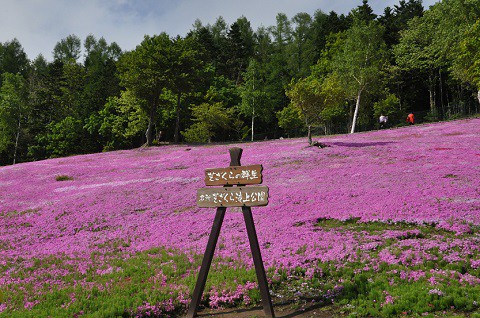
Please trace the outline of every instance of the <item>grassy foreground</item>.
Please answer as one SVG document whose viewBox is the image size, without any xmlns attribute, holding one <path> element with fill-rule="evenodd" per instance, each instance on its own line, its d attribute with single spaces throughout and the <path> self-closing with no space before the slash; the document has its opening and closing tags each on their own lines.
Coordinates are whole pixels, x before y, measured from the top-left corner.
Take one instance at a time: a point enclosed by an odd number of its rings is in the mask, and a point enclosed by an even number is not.
<svg viewBox="0 0 480 318">
<path fill-rule="evenodd" d="M 31 266 L 20 271 L 13 277 L 19 283 L 2 285 L 0 299 L 9 303 L 15 310 L 3 310 L 1 317 L 175 317 L 185 313 L 202 257 L 158 248 L 134 254 L 126 259 L 112 257 L 108 265 L 95 267 L 96 259 L 103 256 L 92 254 L 92 267 L 82 273 L 71 264 L 75 261 L 65 257 L 54 257 L 31 260 Z M 314 267 L 289 269 L 269 268 L 268 272 L 274 304 L 293 300 L 299 307 L 308 303 L 336 304 L 339 316 L 366 317 L 479 317 L 480 283 L 480 265 L 467 259 L 453 262 L 444 259 L 441 246 L 431 246 L 428 250 L 430 259 L 418 261 L 415 254 L 408 254 L 406 264 L 389 265 L 382 263 L 375 265 L 363 262 L 346 262 L 340 265 L 333 262 L 318 262 Z M 370 245 L 367 253 L 372 260 L 387 249 L 400 257 L 408 249 L 400 247 L 399 243 L 422 239 L 426 242 L 439 236 L 447 244 L 467 236 L 478 235 L 478 227 L 474 232 L 461 235 L 429 226 L 419 226 L 408 224 L 386 224 L 378 222 L 358 223 L 354 220 L 341 221 L 322 218 L 316 226 L 327 231 L 354 231 L 376 237 L 375 244 Z M 259 304 L 260 298 L 253 269 L 248 270 L 236 261 L 216 259 L 208 277 L 203 306 L 216 308 Z M 13 262 L 0 267 L 3 274 L 16 266 Z M 57 279 L 57 287 L 52 288 L 47 282 L 52 279 Z M 58 277 L 52 277 L 51 268 L 57 269 Z M 397 235 L 385 236 L 388 231 Z M 43 269 L 46 275 L 38 275 Z M 297 254 L 305 252 L 298 249 Z"/>
</svg>

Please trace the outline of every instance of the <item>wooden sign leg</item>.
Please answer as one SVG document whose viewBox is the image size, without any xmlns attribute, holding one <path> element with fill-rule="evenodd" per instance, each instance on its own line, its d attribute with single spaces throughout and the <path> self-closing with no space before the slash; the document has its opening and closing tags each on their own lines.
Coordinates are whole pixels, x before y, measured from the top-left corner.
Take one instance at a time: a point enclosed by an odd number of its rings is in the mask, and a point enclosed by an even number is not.
<svg viewBox="0 0 480 318">
<path fill-rule="evenodd" d="M 268 284 L 259 246 L 257 235 L 255 229 L 253 218 L 250 207 L 242 207 L 242 210 L 247 230 L 249 240 L 254 262 L 257 278 L 261 295 L 264 312 L 267 317 L 275 317 L 270 295 L 268 288 Z"/>
<path fill-rule="evenodd" d="M 197 312 L 205 286 L 210 266 L 213 258 L 214 252 L 218 239 L 221 227 L 224 217 L 226 209 L 225 207 L 218 207 L 216 214 L 207 245 L 206 249 L 197 281 L 194 291 L 192 299 L 187 315 L 188 318 L 192 318 L 196 316 Z"/>
</svg>

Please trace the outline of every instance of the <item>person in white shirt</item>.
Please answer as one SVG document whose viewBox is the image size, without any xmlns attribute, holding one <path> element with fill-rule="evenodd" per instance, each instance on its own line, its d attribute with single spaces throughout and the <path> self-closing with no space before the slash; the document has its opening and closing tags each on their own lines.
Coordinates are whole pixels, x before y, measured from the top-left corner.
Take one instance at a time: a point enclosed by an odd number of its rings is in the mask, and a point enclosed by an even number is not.
<svg viewBox="0 0 480 318">
<path fill-rule="evenodd" d="M 379 118 L 379 122 L 380 128 L 386 128 L 387 123 L 388 119 L 388 116 L 384 116 L 383 113 Z"/>
</svg>

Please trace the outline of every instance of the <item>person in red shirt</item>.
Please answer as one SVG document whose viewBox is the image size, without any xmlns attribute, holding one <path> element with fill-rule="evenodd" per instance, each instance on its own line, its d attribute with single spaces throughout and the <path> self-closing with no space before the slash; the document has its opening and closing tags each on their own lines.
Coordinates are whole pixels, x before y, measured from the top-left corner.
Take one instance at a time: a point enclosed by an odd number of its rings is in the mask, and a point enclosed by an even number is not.
<svg viewBox="0 0 480 318">
<path fill-rule="evenodd" d="M 406 122 L 410 124 L 411 125 L 415 124 L 414 123 L 414 115 L 415 114 L 411 113 L 407 116 Z"/>
</svg>

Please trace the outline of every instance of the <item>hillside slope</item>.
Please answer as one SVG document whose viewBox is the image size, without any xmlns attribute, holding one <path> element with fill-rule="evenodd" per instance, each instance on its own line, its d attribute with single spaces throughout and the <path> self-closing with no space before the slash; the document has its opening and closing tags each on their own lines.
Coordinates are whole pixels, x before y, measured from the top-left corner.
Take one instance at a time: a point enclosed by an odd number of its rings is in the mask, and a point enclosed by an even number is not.
<svg viewBox="0 0 480 318">
<path fill-rule="evenodd" d="M 170 146 L 70 157 L 22 164 L 0 168 L 0 241 L 5 247 L 0 253 L 4 257 L 35 257 L 60 253 L 85 257 L 96 247 L 114 240 L 129 240 L 127 251 L 134 252 L 160 245 L 203 253 L 215 210 L 197 208 L 195 202 L 196 189 L 203 187 L 204 168 L 229 166 L 228 147 L 237 146 L 244 148 L 242 164 L 264 164 L 264 184 L 270 187 L 270 202 L 268 207 L 253 208 L 259 239 L 270 246 L 264 257 L 268 264 L 306 261 L 300 257 L 291 260 L 289 254 L 303 245 L 306 238 L 325 246 L 338 246 L 338 239 L 316 230 L 315 223 L 322 218 L 348 219 L 357 217 L 361 221 L 428 223 L 461 233 L 469 230 L 471 225 L 480 226 L 480 118 L 348 135 L 321 138 L 330 148 L 307 147 L 305 139 L 277 140 L 236 145 L 190 146 Z M 221 237 L 222 256 L 236 256 L 239 250 L 247 250 L 242 214 L 229 209 Z M 355 248 L 357 237 L 343 237 L 339 253 L 324 253 L 324 248 L 309 248 L 304 257 L 327 259 L 340 257 L 351 252 L 344 244 Z M 69 176 L 74 180 L 56 181 L 56 176 Z"/>
<path fill-rule="evenodd" d="M 274 140 L 254 143 L 198 146 L 177 145 L 70 157 L 0 167 L 0 317 L 34 317 L 174 316 L 185 312 L 214 218 L 215 208 L 196 208 L 196 190 L 204 187 L 204 169 L 228 166 L 230 161 L 228 149 L 235 146 L 243 148 L 242 165 L 263 164 L 264 185 L 270 188 L 269 206 L 252 208 L 263 259 L 268 272 L 275 303 L 290 300 L 340 304 L 343 311 L 359 316 L 419 315 L 429 311 L 453 311 L 472 312 L 479 309 L 480 280 L 480 118 L 347 135 L 331 136 L 319 140 L 330 147 L 308 147 L 305 139 Z M 243 217 L 239 208 L 229 208 L 226 213 L 206 291 L 205 304 L 213 308 L 223 305 L 249 305 L 259 301 Z"/>
</svg>

